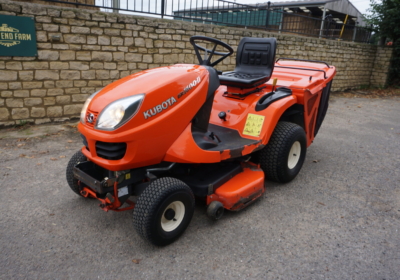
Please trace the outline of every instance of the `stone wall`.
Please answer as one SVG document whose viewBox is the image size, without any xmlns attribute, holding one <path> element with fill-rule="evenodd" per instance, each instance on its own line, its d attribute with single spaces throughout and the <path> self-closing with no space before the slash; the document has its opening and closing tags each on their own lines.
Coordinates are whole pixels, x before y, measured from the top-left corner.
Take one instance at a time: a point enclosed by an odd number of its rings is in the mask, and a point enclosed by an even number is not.
<svg viewBox="0 0 400 280">
<path fill-rule="evenodd" d="M 371 76 L 371 85 L 381 87 L 385 85 L 386 85 L 390 64 L 391 56 L 392 58 L 393 48 L 391 47 L 379 47 L 376 52 L 375 55 L 375 60 L 372 73 Z"/>
<path fill-rule="evenodd" d="M 17 124 L 22 121 L 33 122 L 37 124 L 54 121 L 61 121 L 78 117 L 82 104 L 90 94 L 112 82 L 128 75 L 145 69 L 178 63 L 197 63 L 189 39 L 193 35 L 204 35 L 222 40 L 236 48 L 241 38 L 246 36 L 259 37 L 276 37 L 278 41 L 277 57 L 289 57 L 325 61 L 337 67 L 338 73 L 333 84 L 333 90 L 339 90 L 367 85 L 379 85 L 384 79 L 389 58 L 387 49 L 382 50 L 370 45 L 326 40 L 242 29 L 169 20 L 101 12 L 93 10 L 75 9 L 4 0 L 0 0 L 0 14 L 33 17 L 36 21 L 38 57 L 0 57 L 0 126 Z M 229 57 L 216 67 L 222 71 L 234 69 L 235 57 Z"/>
</svg>

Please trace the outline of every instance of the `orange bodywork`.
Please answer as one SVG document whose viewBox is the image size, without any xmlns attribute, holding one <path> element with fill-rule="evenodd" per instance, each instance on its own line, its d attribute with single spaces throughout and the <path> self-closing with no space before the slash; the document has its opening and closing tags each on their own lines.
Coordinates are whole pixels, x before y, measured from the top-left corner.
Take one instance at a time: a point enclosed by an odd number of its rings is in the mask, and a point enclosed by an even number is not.
<svg viewBox="0 0 400 280">
<path fill-rule="evenodd" d="M 219 162 L 229 158 L 229 152 L 209 151 L 200 149 L 194 141 L 191 132 L 191 121 L 198 110 L 204 102 L 206 98 L 205 90 L 208 86 L 208 73 L 202 66 L 194 65 L 174 65 L 176 66 L 158 68 L 145 71 L 127 77 L 109 85 L 102 90 L 91 103 L 88 112 L 94 112 L 96 117 L 104 106 L 117 99 L 136 94 L 147 93 L 138 113 L 128 123 L 113 131 L 95 130 L 92 125 L 79 123 L 78 129 L 85 136 L 88 142 L 88 149 L 83 148 L 82 152 L 95 163 L 109 170 L 115 171 L 135 168 L 159 163 L 163 161 L 187 163 L 206 163 Z M 261 140 L 258 144 L 243 148 L 242 155 L 251 154 L 258 146 L 267 144 L 277 123 L 284 112 L 294 104 L 300 104 L 304 106 L 304 120 L 308 146 L 313 142 L 315 121 L 322 90 L 333 77 L 336 72 L 335 67 L 328 68 L 321 64 L 283 61 L 276 65 L 299 67 L 304 66 L 326 71 L 328 78 L 324 79 L 322 72 L 314 72 L 306 73 L 302 70 L 275 68 L 272 78 L 260 92 L 252 94 L 241 100 L 224 96 L 225 91 L 233 90 L 222 85 L 216 90 L 210 119 L 209 123 L 237 130 L 243 138 Z M 127 142 L 127 151 L 125 157 L 119 160 L 109 160 L 96 156 L 95 141 L 112 142 Z M 277 87 L 289 87 L 294 94 L 275 102 L 263 111 L 255 112 L 255 104 L 261 96 L 271 91 L 273 77 L 278 79 Z M 263 115 L 265 118 L 259 137 L 244 135 L 243 131 L 248 114 Z M 173 96 L 178 101 L 168 110 L 163 111 L 155 117 L 145 120 L 142 114 Z M 182 97 L 178 98 L 185 86 L 200 77 L 201 82 Z M 226 121 L 221 120 L 217 114 L 222 111 L 228 112 Z M 160 79 L 159 74 L 168 72 L 168 79 Z M 117 94 L 109 94 L 110 90 Z"/>
<path fill-rule="evenodd" d="M 78 130 L 85 136 L 88 143 L 88 148 L 81 149 L 85 156 L 100 166 L 112 171 L 126 170 L 159 163 L 164 160 L 166 152 L 184 130 L 206 99 L 206 95 L 203 89 L 208 87 L 208 73 L 203 67 L 195 65 L 175 65 L 175 66 L 152 69 L 132 75 L 111 84 L 98 93 L 89 106 L 88 111 L 94 112 L 96 117 L 105 106 L 118 99 L 137 94 L 145 93 L 146 95 L 137 114 L 127 123 L 114 131 L 107 131 L 94 129 L 93 125 L 79 123 Z M 96 141 L 111 142 L 122 142 L 127 143 L 127 150 L 125 156 L 119 160 L 108 160 L 97 156 L 95 145 Z M 175 98 L 176 102 L 169 108 L 147 119 L 144 118 L 144 113 L 163 103 L 171 97 Z M 183 91 L 186 86 L 198 78 L 202 81 L 191 91 L 190 96 L 186 94 L 178 98 L 179 93 Z"/>
<path fill-rule="evenodd" d="M 242 90 L 235 88 L 229 88 L 221 85 L 215 94 L 213 107 L 209 123 L 237 130 L 243 138 L 254 139 L 261 141 L 256 145 L 243 148 L 242 155 L 251 154 L 258 146 L 267 144 L 280 118 L 286 110 L 296 103 L 304 106 L 304 127 L 307 137 L 307 146 L 311 145 L 314 138 L 314 131 L 317 113 L 322 91 L 332 79 L 336 72 L 335 67 L 327 68 L 322 65 L 313 63 L 285 62 L 280 62 L 279 65 L 286 66 L 300 67 L 305 64 L 309 68 L 314 68 L 320 70 L 325 70 L 329 79 L 324 79 L 322 72 L 314 72 L 310 71 L 310 76 L 302 70 L 290 69 L 285 68 L 282 70 L 275 68 L 274 74 L 270 80 L 260 92 L 252 94 L 242 100 L 224 96 L 225 92 L 232 90 L 239 92 Z M 209 163 L 222 161 L 230 158 L 229 151 L 221 152 L 223 153 L 202 150 L 195 143 L 191 134 L 190 125 L 188 125 L 185 130 L 169 149 L 166 154 L 165 161 L 189 163 Z M 262 96 L 272 90 L 272 80 L 275 78 L 279 79 L 276 87 L 288 87 L 292 89 L 293 95 L 274 102 L 269 107 L 262 111 L 258 112 L 255 111 L 255 104 Z M 265 120 L 259 137 L 244 135 L 243 131 L 248 114 L 253 114 L 265 116 Z M 222 111 L 229 112 L 225 121 L 218 117 L 218 113 Z"/>
<path fill-rule="evenodd" d="M 107 86 L 98 93 L 89 104 L 87 114 L 94 114 L 94 123 L 82 122 L 77 126 L 87 142 L 87 146 L 82 148 L 83 154 L 92 162 L 110 171 L 128 170 L 158 164 L 162 162 L 187 163 L 217 163 L 233 158 L 231 150 L 206 150 L 199 147 L 193 137 L 192 120 L 206 100 L 210 74 L 204 66 L 178 64 L 173 66 L 150 69 L 124 78 Z M 304 126 L 308 147 L 314 139 L 317 114 L 322 91 L 333 78 L 336 72 L 335 68 L 322 64 L 292 61 L 280 61 L 275 64 L 275 69 L 269 82 L 259 86 L 257 92 L 244 96 L 253 89 L 242 89 L 220 85 L 214 93 L 212 109 L 209 124 L 236 131 L 244 139 L 254 140 L 251 144 L 241 147 L 239 156 L 246 156 L 268 144 L 270 138 L 278 122 L 287 110 L 296 104 L 303 106 Z M 231 210 L 240 210 L 264 193 L 264 173 L 256 164 L 246 163 L 243 167 L 243 171 L 218 188 L 213 195 L 207 195 L 207 204 L 217 200 L 223 203 L 225 208 Z M 144 98 L 137 112 L 127 123 L 112 131 L 95 129 L 97 117 L 107 105 L 116 100 L 137 94 L 144 94 Z M 97 154 L 96 145 L 98 141 L 109 143 L 126 143 L 126 154 L 120 159 L 112 160 L 101 157 Z M 272 81 L 277 78 L 276 88 L 286 87 L 291 89 L 292 94 L 272 103 L 265 109 L 256 111 L 256 105 L 260 98 L 273 90 Z M 261 118 L 259 133 L 252 135 L 245 133 L 247 119 L 250 114 Z M 84 188 L 85 195 L 96 197 L 95 193 L 88 188 Z M 108 210 L 114 210 L 120 206 L 117 199 Z M 226 118 L 222 119 L 217 115 L 221 112 L 226 112 Z M 110 205 L 110 201 L 98 198 L 106 205 Z"/>
</svg>

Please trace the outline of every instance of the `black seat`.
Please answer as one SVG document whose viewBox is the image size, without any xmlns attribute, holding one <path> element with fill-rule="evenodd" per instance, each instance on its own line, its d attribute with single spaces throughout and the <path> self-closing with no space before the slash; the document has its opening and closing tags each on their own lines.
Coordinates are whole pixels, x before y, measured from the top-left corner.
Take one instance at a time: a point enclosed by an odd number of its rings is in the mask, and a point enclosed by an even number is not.
<svg viewBox="0 0 400 280">
<path fill-rule="evenodd" d="M 244 37 L 240 42 L 238 47 L 236 59 L 236 66 L 233 72 L 225 72 L 219 76 L 220 82 L 221 84 L 235 87 L 248 88 L 257 86 L 269 80 L 272 74 L 275 64 L 276 42 L 276 38 L 260 38 Z"/>
</svg>

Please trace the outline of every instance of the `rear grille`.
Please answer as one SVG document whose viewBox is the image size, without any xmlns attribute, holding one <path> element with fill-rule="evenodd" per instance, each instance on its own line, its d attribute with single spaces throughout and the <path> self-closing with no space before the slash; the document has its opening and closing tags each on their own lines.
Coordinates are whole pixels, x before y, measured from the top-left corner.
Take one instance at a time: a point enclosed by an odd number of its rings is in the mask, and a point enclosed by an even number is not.
<svg viewBox="0 0 400 280">
<path fill-rule="evenodd" d="M 105 159 L 114 160 L 118 160 L 123 158 L 126 152 L 127 147 L 126 143 L 112 143 L 96 141 L 96 151 L 98 156 Z"/>
</svg>

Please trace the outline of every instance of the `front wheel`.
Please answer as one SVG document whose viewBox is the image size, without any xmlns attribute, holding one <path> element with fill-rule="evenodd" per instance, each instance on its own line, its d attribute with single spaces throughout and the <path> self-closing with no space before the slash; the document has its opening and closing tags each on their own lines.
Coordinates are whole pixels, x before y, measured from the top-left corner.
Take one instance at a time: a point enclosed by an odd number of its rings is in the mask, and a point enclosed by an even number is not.
<svg viewBox="0 0 400 280">
<path fill-rule="evenodd" d="M 278 182 L 285 183 L 289 182 L 295 178 L 300 171 L 306 156 L 306 135 L 303 128 L 296 124 L 287 122 L 279 122 L 276 127 L 267 145 L 259 152 L 259 159 L 261 167 L 264 171 L 267 179 Z"/>
<path fill-rule="evenodd" d="M 76 165 L 81 162 L 87 161 L 87 159 L 80 150 L 79 150 L 72 156 L 68 163 L 66 171 L 66 177 L 68 184 L 72 191 L 81 196 L 82 196 L 80 192 L 81 190 L 80 186 L 78 184 L 78 180 L 74 177 L 73 170 L 75 166 Z"/>
<path fill-rule="evenodd" d="M 176 178 L 165 177 L 153 181 L 142 193 L 139 197 L 133 213 L 133 223 L 138 234 L 155 245 L 160 246 L 165 246 L 175 241 L 187 228 L 193 216 L 195 203 L 194 196 L 191 189 L 184 183 Z"/>
</svg>

